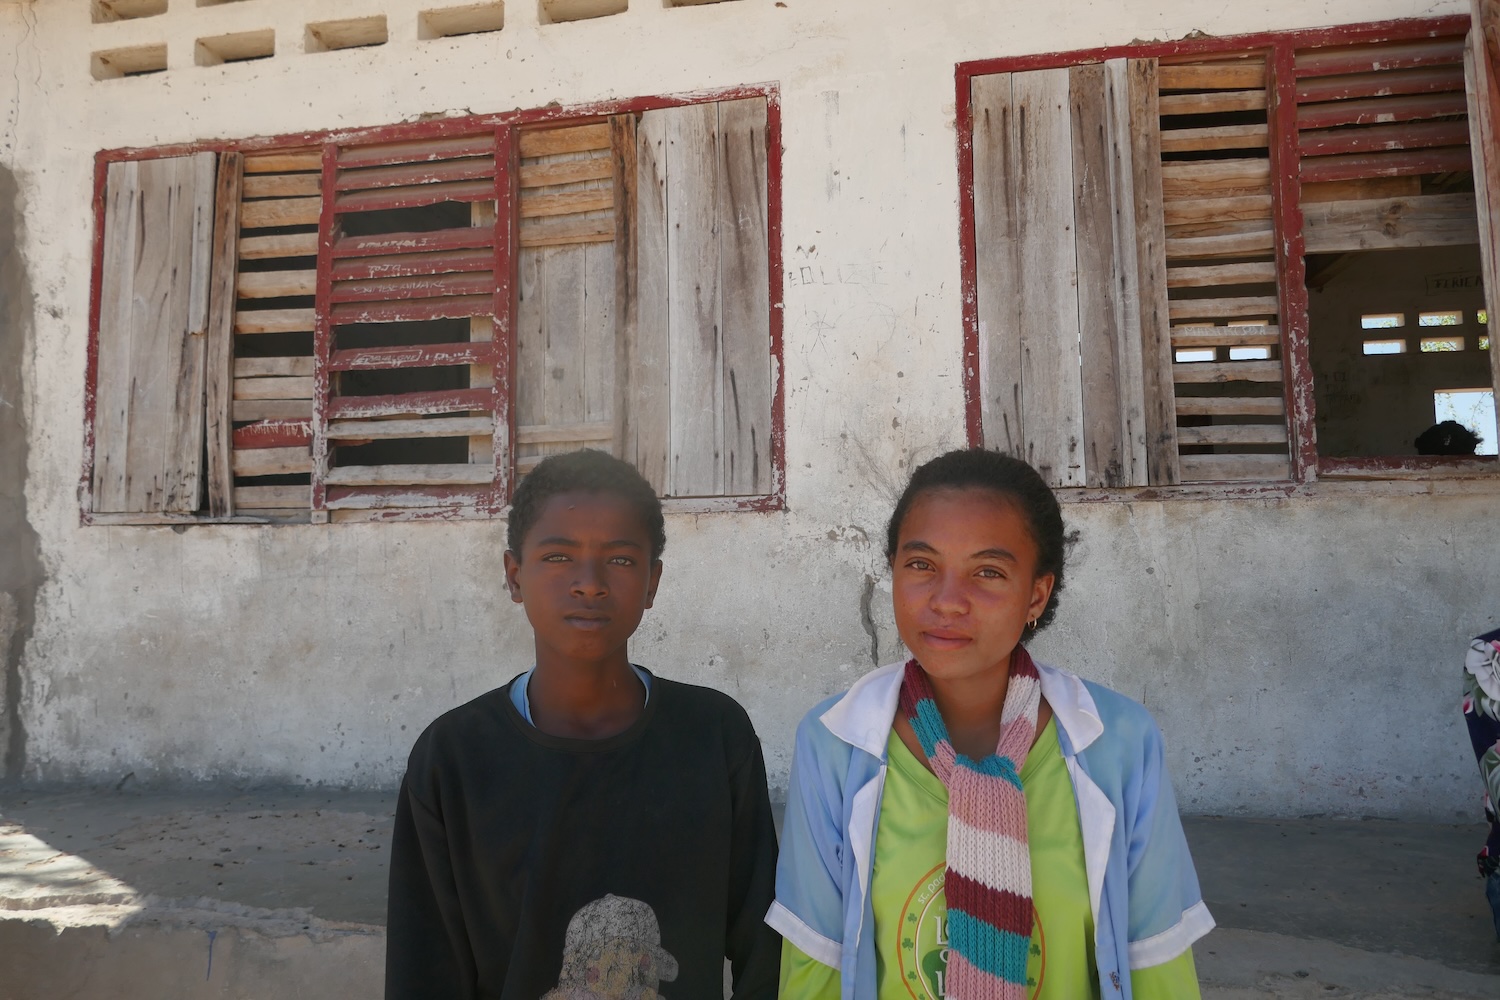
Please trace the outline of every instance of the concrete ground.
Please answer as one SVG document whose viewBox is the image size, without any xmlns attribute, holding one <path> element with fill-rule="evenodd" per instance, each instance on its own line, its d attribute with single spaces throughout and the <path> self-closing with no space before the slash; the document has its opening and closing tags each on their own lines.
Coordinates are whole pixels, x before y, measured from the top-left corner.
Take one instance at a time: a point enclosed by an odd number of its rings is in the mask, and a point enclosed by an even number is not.
<svg viewBox="0 0 1500 1000">
<path fill-rule="evenodd" d="M 93 791 L 0 793 L 0 1000 L 127 998 L 375 998 L 381 995 L 385 882 L 393 800 L 388 794 L 301 792 L 142 793 Z M 1261 820 L 1199 818 L 1186 821 L 1206 899 L 1220 926 L 1194 949 L 1207 1000 L 1346 997 L 1493 1000 L 1500 995 L 1500 953 L 1471 858 L 1482 838 L 1481 827 L 1346 820 Z"/>
</svg>

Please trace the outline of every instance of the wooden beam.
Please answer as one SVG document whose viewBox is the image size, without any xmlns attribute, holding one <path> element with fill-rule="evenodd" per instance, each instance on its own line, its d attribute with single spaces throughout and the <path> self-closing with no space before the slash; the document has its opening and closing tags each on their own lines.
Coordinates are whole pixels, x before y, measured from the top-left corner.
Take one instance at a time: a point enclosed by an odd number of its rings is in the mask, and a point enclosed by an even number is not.
<svg viewBox="0 0 1500 1000">
<path fill-rule="evenodd" d="M 1240 424 L 1201 425 L 1178 427 L 1179 443 L 1184 446 L 1220 446 L 1274 444 L 1286 444 L 1287 435 L 1284 423 L 1250 423 Z"/>
<path fill-rule="evenodd" d="M 1185 455 L 1180 458 L 1184 482 L 1227 482 L 1247 480 L 1287 480 L 1291 478 L 1290 460 L 1287 456 L 1278 454 L 1225 454 L 1221 455 Z"/>
<path fill-rule="evenodd" d="M 1236 158 L 1226 159 L 1164 162 L 1161 167 L 1163 195 L 1167 199 L 1219 197 L 1264 194 L 1270 191 L 1270 176 L 1269 161 L 1263 158 Z"/>
<path fill-rule="evenodd" d="M 1268 140 L 1268 126 L 1263 124 L 1231 125 L 1165 130 L 1161 131 L 1161 148 L 1163 153 L 1233 149 L 1266 148 Z"/>
<path fill-rule="evenodd" d="M 319 196 L 321 193 L 318 174 L 263 174 L 245 177 L 243 187 L 243 197 L 249 199 Z"/>
<path fill-rule="evenodd" d="M 293 357 L 236 358 L 234 362 L 233 375 L 237 378 L 244 378 L 274 376 L 297 376 L 310 377 L 314 374 L 312 356 L 297 356 Z"/>
<path fill-rule="evenodd" d="M 520 171 L 519 183 L 521 188 L 525 189 L 607 179 L 613 177 L 613 162 L 610 156 L 602 155 L 579 160 L 569 160 L 543 163 L 523 164 Z"/>
<path fill-rule="evenodd" d="M 237 310 L 235 315 L 234 330 L 236 334 L 253 334 L 299 332 L 309 332 L 313 330 L 315 321 L 315 310 L 311 308 L 303 309 Z"/>
<path fill-rule="evenodd" d="M 369 440 L 468 437 L 493 434 L 495 423 L 491 416 L 471 417 L 465 416 L 422 419 L 335 421 L 329 424 L 327 437 L 334 440 Z"/>
<path fill-rule="evenodd" d="M 253 377 L 234 379 L 233 391 L 235 399 L 311 399 L 313 392 L 313 379 L 309 377 Z"/>
<path fill-rule="evenodd" d="M 310 473 L 313 461 L 307 447 L 289 447 L 285 448 L 251 449 L 237 450 L 233 453 L 233 474 L 240 478 Z"/>
<path fill-rule="evenodd" d="M 1263 60 L 1251 59 L 1173 65 L 1164 63 L 1159 70 L 1160 89 L 1164 91 L 1177 90 L 1206 90 L 1210 89 L 1233 90 L 1264 88 L 1266 84 L 1266 68 Z"/>
<path fill-rule="evenodd" d="M 271 420 L 311 420 L 313 412 L 312 400 L 308 399 L 299 400 L 234 400 L 232 407 L 232 417 L 235 422 Z"/>
<path fill-rule="evenodd" d="M 246 237 L 239 239 L 239 257 L 245 260 L 272 259 L 286 257 L 312 257 L 317 255 L 317 233 L 298 233 L 275 235 Z"/>
<path fill-rule="evenodd" d="M 238 268 L 237 249 L 239 241 L 237 220 L 243 180 L 243 157 L 234 151 L 219 155 L 216 184 L 209 300 L 209 316 L 206 331 L 205 441 L 207 462 L 205 472 L 209 516 L 221 517 L 233 515 L 232 438 L 232 380 L 237 364 L 234 355 L 233 330 L 235 276 Z"/>
<path fill-rule="evenodd" d="M 317 171 L 321 169 L 322 151 L 319 147 L 302 150 L 285 150 L 270 152 L 245 154 L 244 173 L 251 174 L 285 173 L 299 171 Z"/>
<path fill-rule="evenodd" d="M 1177 396 L 1177 414 L 1185 416 L 1254 416 L 1285 417 L 1285 406 L 1283 398 L 1279 396 L 1230 397 L 1223 396 Z"/>
<path fill-rule="evenodd" d="M 522 158 L 532 158 L 563 153 L 573 153 L 599 150 L 608 151 L 611 145 L 609 122 L 563 128 L 529 129 L 519 132 L 519 153 Z"/>
<path fill-rule="evenodd" d="M 262 486 L 236 487 L 233 492 L 234 503 L 237 508 L 262 510 L 279 509 L 307 509 L 310 505 L 310 488 L 306 485 L 275 485 Z"/>
<path fill-rule="evenodd" d="M 1280 343 L 1280 331 L 1277 326 L 1175 326 L 1171 332 L 1171 342 L 1174 349 L 1183 348 L 1233 346 L 1259 346 L 1276 345 Z"/>
<path fill-rule="evenodd" d="M 250 229 L 310 225 L 318 225 L 321 209 L 321 197 L 310 197 L 241 202 L 239 223 L 242 229 Z"/>
<path fill-rule="evenodd" d="M 236 287 L 237 297 L 247 299 L 311 296 L 315 293 L 317 274 L 316 269 L 252 272 L 244 272 L 239 275 Z"/>
<path fill-rule="evenodd" d="M 1176 363 L 1173 369 L 1174 381 L 1178 384 L 1212 384 L 1243 381 L 1256 382 L 1282 382 L 1282 366 L 1279 360 L 1257 361 L 1205 362 Z"/>
<path fill-rule="evenodd" d="M 1272 317 L 1277 315 L 1279 308 L 1277 296 L 1239 296 L 1233 297 L 1172 300 L 1169 305 L 1169 317 L 1173 320 L 1193 318 L 1202 319 L 1215 318 Z"/>
<path fill-rule="evenodd" d="M 1420 196 L 1380 201 L 1342 201 L 1305 204 L 1302 209 L 1307 253 L 1333 253 L 1364 250 L 1476 244 L 1479 240 L 1475 199 L 1472 194 L 1421 195 Z"/>
<path fill-rule="evenodd" d="M 1168 237 L 1165 242 L 1166 255 L 1169 260 L 1208 259 L 1223 257 L 1237 257 L 1261 253 L 1272 250 L 1275 244 L 1274 231 L 1269 227 L 1249 232 L 1186 237 Z"/>
<path fill-rule="evenodd" d="M 408 486 L 470 484 L 476 485 L 492 483 L 494 476 L 493 464 L 420 465 L 346 466 L 330 468 L 325 478 L 329 485 L 358 486 Z"/>
<path fill-rule="evenodd" d="M 1168 288 L 1195 287 L 1272 283 L 1276 282 L 1276 273 L 1274 261 L 1263 261 L 1212 265 L 1176 266 L 1167 268 L 1167 284 Z"/>
<path fill-rule="evenodd" d="M 517 427 L 515 440 L 518 445 L 530 445 L 608 441 L 612 439 L 614 430 L 612 422 L 590 422 L 558 425 L 530 425 Z"/>
<path fill-rule="evenodd" d="M 1230 91 L 1211 91 L 1198 93 L 1166 94 L 1161 96 L 1159 106 L 1161 115 L 1168 116 L 1190 114 L 1205 114 L 1259 110 L 1267 107 L 1267 95 L 1263 88 L 1250 90 Z"/>
<path fill-rule="evenodd" d="M 1164 222 L 1166 226 L 1189 225 L 1210 222 L 1271 220 L 1272 214 L 1272 200 L 1269 193 L 1243 196 L 1167 200 L 1164 205 Z"/>
</svg>

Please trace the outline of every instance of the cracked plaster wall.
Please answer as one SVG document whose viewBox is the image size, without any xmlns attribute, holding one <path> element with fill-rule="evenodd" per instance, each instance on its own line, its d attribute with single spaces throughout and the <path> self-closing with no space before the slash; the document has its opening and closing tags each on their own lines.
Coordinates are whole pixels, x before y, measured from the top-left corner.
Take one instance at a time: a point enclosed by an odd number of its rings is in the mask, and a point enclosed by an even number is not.
<svg viewBox="0 0 1500 1000">
<path fill-rule="evenodd" d="M 909 0 L 751 0 L 675 9 L 638 1 L 625 15 L 541 26 L 527 3 L 512 3 L 502 32 L 432 42 L 415 39 L 413 0 L 311 4 L 264 0 L 200 8 L 172 4 L 171 22 L 90 26 L 85 3 L 42 6 L 21 55 L 18 144 L 4 154 L 23 183 L 23 251 L 33 278 L 29 502 L 48 573 L 22 666 L 27 780 L 285 782 L 387 787 L 398 780 L 410 742 L 429 719 L 530 665 L 523 615 L 500 595 L 503 523 L 161 528 L 80 528 L 77 507 L 87 322 L 92 154 L 99 148 L 377 124 L 450 109 L 486 111 L 777 80 L 783 101 L 787 512 L 670 516 L 664 585 L 634 642 L 634 657 L 669 676 L 725 688 L 748 706 L 764 739 L 774 792 L 785 786 L 793 726 L 809 705 L 897 654 L 880 543 L 884 519 L 911 465 L 963 440 L 953 65 L 962 60 L 1181 36 L 1195 29 L 1220 34 L 1467 11 L 1463 0 L 1262 0 L 1209 10 L 1189 2 L 1069 0 L 1046 6 Z M 1061 616 L 1037 652 L 1143 699 L 1161 721 L 1184 809 L 1199 812 L 1477 816 L 1477 786 L 1455 703 L 1465 637 L 1496 623 L 1500 541 L 1493 494 L 1358 496 L 1331 490 L 1317 499 L 1069 505 L 1065 515 L 1080 534 Z M 377 49 L 301 54 L 302 18 L 387 12 L 393 39 Z M 286 52 L 261 62 L 201 68 L 184 56 L 195 34 L 275 25 Z M 86 69 L 91 48 L 168 36 L 170 70 L 149 78 L 93 82 Z"/>
</svg>

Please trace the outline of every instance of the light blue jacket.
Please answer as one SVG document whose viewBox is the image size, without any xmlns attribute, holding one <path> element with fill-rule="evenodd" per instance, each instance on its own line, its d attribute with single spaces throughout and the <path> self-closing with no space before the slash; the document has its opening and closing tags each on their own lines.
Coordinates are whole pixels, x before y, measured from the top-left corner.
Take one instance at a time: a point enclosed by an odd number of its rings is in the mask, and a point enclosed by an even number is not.
<svg viewBox="0 0 1500 1000">
<path fill-rule="evenodd" d="M 1061 749 L 1078 804 L 1102 998 L 1130 1000 L 1130 970 L 1158 965 L 1177 957 L 1214 926 L 1201 894 L 1164 765 L 1161 734 L 1147 711 L 1137 702 L 1064 671 L 1037 663 L 1043 695 L 1054 712 Z M 841 972 L 842 1000 L 876 1000 L 873 909 L 870 900 L 875 835 L 887 767 L 886 752 L 904 669 L 899 662 L 870 672 L 845 693 L 814 706 L 798 727 L 776 882 L 776 897 L 766 921 L 810 957 Z"/>
</svg>

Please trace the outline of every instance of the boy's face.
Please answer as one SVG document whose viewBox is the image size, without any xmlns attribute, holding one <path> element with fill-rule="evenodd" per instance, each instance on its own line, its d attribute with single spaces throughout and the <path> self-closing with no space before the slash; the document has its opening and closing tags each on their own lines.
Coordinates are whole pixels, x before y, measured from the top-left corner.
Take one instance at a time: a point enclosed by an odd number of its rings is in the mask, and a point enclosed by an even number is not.
<svg viewBox="0 0 1500 1000">
<path fill-rule="evenodd" d="M 522 604 L 535 635 L 538 666 L 545 660 L 594 663 L 616 659 L 627 662 L 626 645 L 646 609 L 651 607 L 661 572 L 661 561 L 652 559 L 650 538 L 637 512 L 623 499 L 608 493 L 572 492 L 551 497 L 522 541 L 519 561 L 509 550 L 505 554 L 507 585 L 513 601 Z"/>
</svg>

